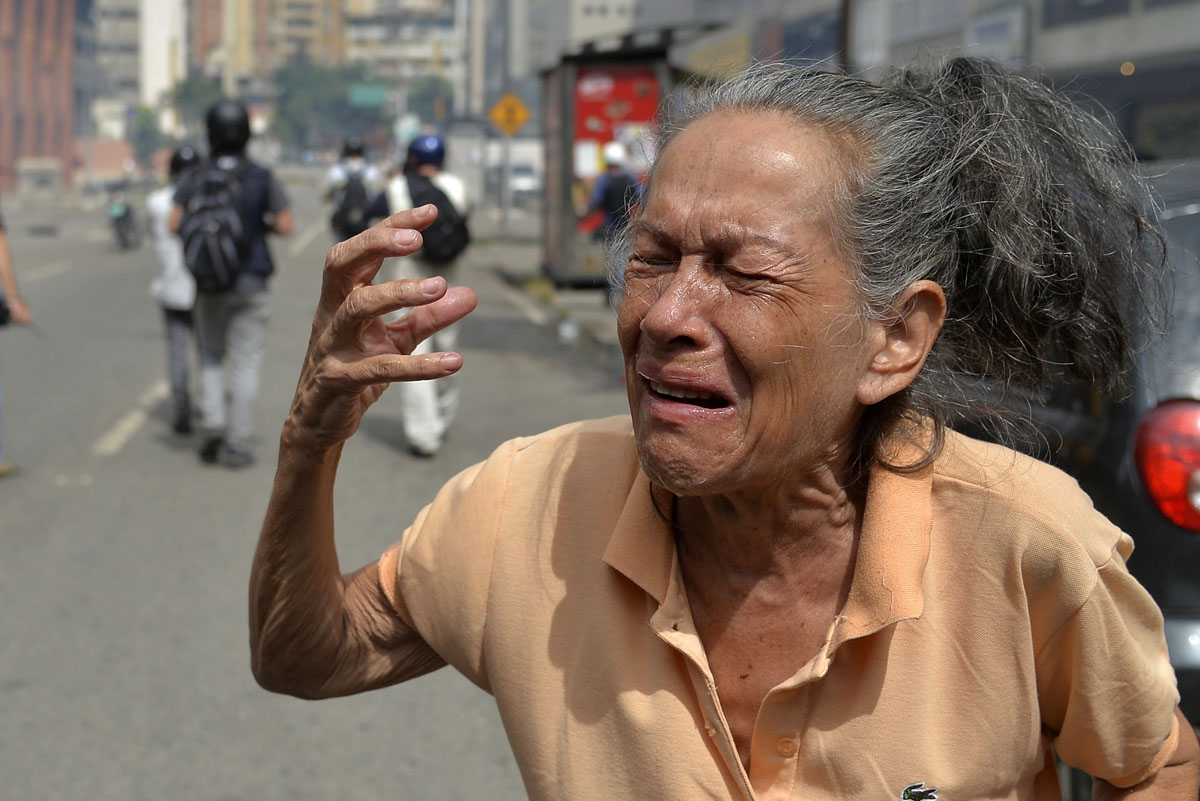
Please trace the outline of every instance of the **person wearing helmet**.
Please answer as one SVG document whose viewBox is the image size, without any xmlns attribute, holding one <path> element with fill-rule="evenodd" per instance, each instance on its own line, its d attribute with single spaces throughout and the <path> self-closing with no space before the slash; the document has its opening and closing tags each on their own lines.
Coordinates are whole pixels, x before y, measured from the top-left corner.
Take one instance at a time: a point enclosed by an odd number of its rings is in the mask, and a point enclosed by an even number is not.
<svg viewBox="0 0 1200 801">
<path fill-rule="evenodd" d="M 593 235 L 598 241 L 606 242 L 624 227 L 628 220 L 632 209 L 640 201 L 641 185 L 627 168 L 628 159 L 626 147 L 619 142 L 613 141 L 606 144 L 603 149 L 606 171 L 595 182 L 585 217 L 601 210 L 605 216 Z"/>
<path fill-rule="evenodd" d="M 146 202 L 147 216 L 158 264 L 158 273 L 149 290 L 162 308 L 166 330 L 167 368 L 172 406 L 172 430 L 179 435 L 192 432 L 192 407 L 189 386 L 189 354 L 192 338 L 192 313 L 196 292 L 194 279 L 185 266 L 180 239 L 167 228 L 175 192 L 180 181 L 201 159 L 193 146 L 184 144 L 175 148 L 170 157 L 166 184 L 148 195 Z"/>
<path fill-rule="evenodd" d="M 394 279 L 424 278 L 439 275 L 454 284 L 458 264 L 469 237 L 466 222 L 472 207 L 465 181 L 443 169 L 446 155 L 445 141 L 439 135 L 425 134 L 416 137 L 409 143 L 403 174 L 391 178 L 385 191 L 386 207 L 378 210 L 384 215 L 431 203 L 438 207 L 438 218 L 423 234 L 423 249 L 413 258 L 396 260 Z M 435 381 L 407 382 L 397 385 L 401 401 L 403 427 L 411 454 L 420 457 L 431 457 L 437 453 L 456 415 L 461 387 L 455 374 Z M 455 350 L 459 327 L 450 325 L 419 344 L 415 354 Z"/>
<path fill-rule="evenodd" d="M 331 229 L 336 241 L 341 241 L 365 230 L 369 222 L 368 211 L 373 199 L 379 195 L 383 182 L 381 172 L 367 160 L 366 145 L 360 136 L 348 136 L 344 142 L 339 162 L 330 168 L 325 178 L 323 196 L 325 201 L 332 204 L 330 219 Z"/>
<path fill-rule="evenodd" d="M 193 316 L 200 353 L 200 420 L 203 434 L 199 457 L 205 463 L 221 463 L 234 469 L 251 465 L 255 460 L 252 444 L 256 401 L 269 315 L 267 284 L 274 269 L 266 235 L 291 235 L 294 221 L 285 192 L 271 171 L 253 162 L 245 155 L 251 133 L 248 110 L 235 100 L 223 99 L 210 106 L 205 118 L 210 154 L 209 161 L 191 170 L 176 190 L 168 228 L 174 234 L 184 229 L 184 259 L 198 282 Z M 223 254 L 226 282 L 215 286 L 206 274 L 203 285 L 196 255 L 201 251 L 190 247 L 190 233 L 204 230 L 202 225 L 185 224 L 185 211 L 197 219 L 202 212 L 238 222 L 228 227 L 237 240 L 209 250 L 210 261 Z M 228 355 L 230 386 L 226 394 L 224 361 Z"/>
</svg>

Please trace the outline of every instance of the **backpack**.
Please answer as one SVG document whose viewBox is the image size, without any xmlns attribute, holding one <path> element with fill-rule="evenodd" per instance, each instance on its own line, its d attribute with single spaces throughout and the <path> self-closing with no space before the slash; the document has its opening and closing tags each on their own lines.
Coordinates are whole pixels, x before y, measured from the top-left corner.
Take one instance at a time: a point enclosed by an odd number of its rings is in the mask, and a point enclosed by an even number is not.
<svg viewBox="0 0 1200 801">
<path fill-rule="evenodd" d="M 602 209 L 611 225 L 623 225 L 629 218 L 630 210 L 635 198 L 636 189 L 634 179 L 628 173 L 616 173 L 610 175 L 602 200 Z"/>
<path fill-rule="evenodd" d="M 366 210 L 369 198 L 365 185 L 360 174 L 351 172 L 338 194 L 338 200 L 330 219 L 331 226 L 341 239 L 346 239 L 364 231 L 367 227 Z"/>
<path fill-rule="evenodd" d="M 413 209 L 431 203 L 436 206 L 438 213 L 436 221 L 422 232 L 423 243 L 420 253 L 420 259 L 436 264 L 445 264 L 452 261 L 462 253 L 470 242 L 470 236 L 465 217 L 456 209 L 444 192 L 427 177 L 411 173 L 406 178 Z"/>
<path fill-rule="evenodd" d="M 183 246 L 185 264 L 195 278 L 197 289 L 202 292 L 223 292 L 232 289 L 240 272 L 248 250 L 246 231 L 240 213 L 241 189 L 236 171 L 226 171 L 211 164 L 196 169 L 191 179 L 193 190 L 184 207 L 179 233 Z"/>
</svg>

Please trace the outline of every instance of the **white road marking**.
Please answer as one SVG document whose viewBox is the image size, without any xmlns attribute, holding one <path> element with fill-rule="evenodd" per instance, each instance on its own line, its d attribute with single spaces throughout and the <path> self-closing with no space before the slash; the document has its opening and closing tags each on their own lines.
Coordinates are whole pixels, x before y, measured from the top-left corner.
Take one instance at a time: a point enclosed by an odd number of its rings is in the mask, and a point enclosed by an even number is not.
<svg viewBox="0 0 1200 801">
<path fill-rule="evenodd" d="M 159 380 L 148 388 L 138 399 L 134 408 L 127 412 L 96 441 L 92 447 L 93 454 L 100 456 L 112 456 L 119 452 L 146 422 L 149 418 L 149 409 L 168 395 L 168 386 L 166 380 Z"/>
<path fill-rule="evenodd" d="M 57 260 L 29 268 L 19 273 L 19 279 L 23 284 L 36 282 L 65 272 L 74 267 L 74 260 Z"/>
<path fill-rule="evenodd" d="M 545 325 L 549 319 L 549 313 L 533 301 L 526 295 L 506 284 L 501 284 L 500 288 L 509 300 L 529 321 L 538 326 Z"/>
<path fill-rule="evenodd" d="M 319 223 L 315 222 L 307 227 L 297 240 L 288 247 L 287 254 L 288 261 L 278 267 L 278 272 L 284 272 L 290 262 L 298 257 L 313 241 L 324 229 Z"/>
</svg>

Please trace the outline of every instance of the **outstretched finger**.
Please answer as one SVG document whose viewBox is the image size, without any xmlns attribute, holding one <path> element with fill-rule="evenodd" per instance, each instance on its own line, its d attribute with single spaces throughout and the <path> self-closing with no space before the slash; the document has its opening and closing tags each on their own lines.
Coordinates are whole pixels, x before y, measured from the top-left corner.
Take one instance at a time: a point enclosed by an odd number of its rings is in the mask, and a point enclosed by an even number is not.
<svg viewBox="0 0 1200 801">
<path fill-rule="evenodd" d="M 418 355 L 389 354 L 376 356 L 365 359 L 355 366 L 356 376 L 364 386 L 376 384 L 428 380 L 440 378 L 453 374 L 462 367 L 463 359 L 458 352 L 438 352 Z"/>
<path fill-rule="evenodd" d="M 382 220 L 379 225 L 390 228 L 424 230 L 437 219 L 437 207 L 431 203 L 396 213 Z"/>
<path fill-rule="evenodd" d="M 371 284 L 384 260 L 390 257 L 411 255 L 419 250 L 422 242 L 420 235 L 415 229 L 393 228 L 376 225 L 357 235 L 334 245 L 327 256 L 324 269 L 321 300 L 327 311 L 335 310 L 354 288 Z"/>
<path fill-rule="evenodd" d="M 419 343 L 441 330 L 461 320 L 477 307 L 478 300 L 474 291 L 466 287 L 458 286 L 449 289 L 429 303 L 415 306 L 407 314 L 387 325 L 398 348 L 404 352 L 410 352 Z M 425 281 L 439 281 L 444 279 L 432 278 Z"/>
<path fill-rule="evenodd" d="M 338 346 L 358 347 L 363 341 L 367 329 L 383 315 L 401 309 L 418 307 L 425 308 L 430 304 L 439 306 L 447 292 L 447 284 L 443 278 L 434 277 L 420 280 L 409 279 L 355 288 L 347 297 L 335 314 L 331 326 L 331 333 Z M 432 319 L 453 321 L 459 319 L 474 307 L 474 292 L 464 290 L 473 299 L 462 309 L 462 291 L 455 291 L 450 301 L 450 308 L 432 313 Z M 420 338 L 396 338 L 393 333 L 392 340 L 396 349 L 403 353 L 412 352 Z"/>
<path fill-rule="evenodd" d="M 419 233 L 437 218 L 436 207 L 430 204 L 396 213 L 359 234 L 334 245 L 326 257 L 322 296 L 322 305 L 328 313 L 337 307 L 353 288 L 373 282 L 384 260 L 389 257 L 411 255 L 419 250 L 422 242 Z"/>
</svg>

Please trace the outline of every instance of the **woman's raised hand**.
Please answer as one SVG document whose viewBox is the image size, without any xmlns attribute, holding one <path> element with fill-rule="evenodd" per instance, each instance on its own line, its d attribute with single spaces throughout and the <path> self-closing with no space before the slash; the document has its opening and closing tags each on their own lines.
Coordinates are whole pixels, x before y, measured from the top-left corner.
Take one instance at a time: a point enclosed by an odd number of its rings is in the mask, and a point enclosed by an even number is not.
<svg viewBox="0 0 1200 801">
<path fill-rule="evenodd" d="M 443 277 L 373 284 L 385 258 L 411 256 L 421 248 L 420 232 L 436 219 L 436 207 L 431 205 L 395 214 L 353 238 L 334 245 L 325 262 L 322 290 L 297 390 L 284 429 L 285 442 L 321 449 L 338 445 L 354 434 L 366 409 L 380 397 L 389 382 L 440 378 L 458 371 L 463 359 L 458 353 L 434 353 L 417 356 L 410 355 L 416 345 L 435 332 L 459 320 L 475 308 L 477 299 L 473 291 L 462 286 L 449 289 Z M 388 323 L 381 316 L 406 307 L 411 312 Z"/>
</svg>

